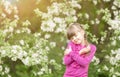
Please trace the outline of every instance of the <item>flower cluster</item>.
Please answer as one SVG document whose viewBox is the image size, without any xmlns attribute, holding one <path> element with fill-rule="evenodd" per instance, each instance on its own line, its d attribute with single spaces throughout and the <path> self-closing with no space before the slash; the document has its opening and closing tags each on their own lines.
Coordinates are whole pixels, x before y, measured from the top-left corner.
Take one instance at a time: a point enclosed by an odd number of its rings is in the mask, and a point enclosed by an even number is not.
<svg viewBox="0 0 120 77">
<path fill-rule="evenodd" d="M 38 8 L 34 10 L 38 17 L 39 15 L 43 20 L 41 26 L 40 26 L 42 30 L 46 32 L 49 32 L 62 33 L 60 32 L 65 33 L 67 25 L 66 23 L 76 22 L 77 20 L 76 12 L 75 8 L 81 9 L 80 8 L 82 7 L 77 3 L 79 2 L 75 1 L 71 0 L 73 1 L 69 1 L 66 3 L 60 3 L 54 2 L 51 6 L 47 8 L 47 13 L 41 12 Z M 60 17 L 60 16 L 64 16 L 65 17 Z M 68 5 L 70 6 L 65 6 Z"/>
<path fill-rule="evenodd" d="M 29 29 L 29 25 L 31 25 L 31 22 L 28 20 L 23 21 L 19 21 L 19 16 L 17 15 L 18 9 L 12 5 L 8 1 L 4 0 L 0 1 L 1 4 L 0 5 L 3 4 L 2 6 L 4 7 L 3 10 L 5 10 L 6 13 L 10 14 L 14 12 L 15 15 L 14 15 L 12 19 L 8 18 L 4 12 L 0 12 L 1 18 L 3 20 L 1 20 L 0 33 L 0 76 L 4 76 L 11 77 L 10 72 L 12 71 L 10 65 L 5 62 L 4 60 L 8 60 L 5 58 L 9 58 L 10 61 L 8 62 L 15 62 L 20 61 L 24 67 L 30 67 L 39 66 L 31 71 L 33 74 L 38 76 L 43 75 L 46 73 L 51 73 L 51 68 L 47 66 L 49 65 L 53 65 L 57 67 L 57 68 L 61 66 L 56 63 L 57 62 L 52 62 L 52 64 L 50 59 L 48 59 L 48 51 L 51 49 L 47 46 L 48 42 L 46 39 L 50 38 L 50 35 L 48 34 L 45 35 L 46 40 L 45 38 L 44 40 L 42 36 L 41 38 L 41 33 L 39 32 L 31 33 L 31 30 Z M 56 43 L 54 42 L 52 42 L 49 44 L 53 46 L 51 47 L 55 47 L 56 45 Z M 21 65 L 19 63 L 15 65 L 15 66 L 19 65 L 17 66 Z M 19 25 L 19 29 L 18 27 L 18 23 L 22 23 Z M 52 22 L 51 25 L 53 25 Z M 52 21 L 48 22 L 49 23 Z M 1 7 L 0 9 L 1 11 Z"/>
<path fill-rule="evenodd" d="M 10 72 L 11 74 L 11 68 L 7 63 L 6 65 L 4 60 L 8 60 L 5 58 L 9 58 L 11 62 L 15 62 L 20 61 L 21 64 L 25 67 L 33 67 L 32 72 L 36 77 L 46 74 L 52 73 L 52 70 L 49 66 L 53 65 L 56 69 L 60 69 L 61 65 L 57 64 L 56 60 L 54 59 L 49 59 L 48 54 L 53 53 L 54 53 L 59 56 L 60 54 L 61 56 L 63 52 L 58 53 L 57 51 L 65 50 L 65 46 L 61 45 L 65 42 L 65 38 L 66 30 L 68 24 L 74 22 L 81 22 L 81 24 L 87 32 L 87 34 L 90 40 L 91 41 L 96 43 L 98 47 L 96 48 L 100 51 L 95 53 L 97 54 L 93 59 L 93 64 L 94 68 L 98 68 L 95 72 L 95 74 L 97 70 L 97 74 L 105 72 L 110 74 L 107 74 L 111 77 L 115 77 L 120 76 L 119 69 L 118 71 L 120 60 L 119 55 L 120 57 L 120 49 L 118 45 L 119 45 L 120 39 L 120 10 L 119 12 L 120 5 L 120 1 L 118 0 L 113 0 L 115 1 L 109 0 L 87 0 L 91 2 L 89 2 L 82 0 L 64 0 L 63 2 L 59 2 L 59 3 L 54 0 L 51 4 L 51 5 L 47 7 L 47 12 L 43 12 L 38 8 L 34 9 L 35 15 L 41 18 L 40 32 L 34 32 L 33 34 L 29 28 L 32 24 L 29 19 L 27 19 L 23 21 L 19 21 L 20 19 L 18 12 L 19 12 L 17 6 L 13 5 L 7 0 L 0 0 L 0 8 L 2 5 L 3 9 L 1 7 L 0 10 L 0 19 L 1 23 L 0 24 L 0 76 L 4 76 L 5 75 L 9 77 L 11 77 Z M 104 5 L 100 3 L 112 3 L 111 4 L 108 9 L 108 5 Z M 91 6 L 91 7 L 85 6 L 89 3 L 93 4 Z M 41 0 L 36 0 L 36 3 L 39 4 Z M 94 11 L 90 9 L 88 9 L 92 7 L 93 7 Z M 52 51 L 56 48 L 58 50 L 54 51 Z M 83 9 L 87 7 L 87 10 Z M 18 64 L 16 63 L 20 68 L 19 63 Z M 95 33 L 94 35 L 91 33 Z M 18 1 L 20 0 L 15 0 Z M 99 7 L 101 8 L 96 8 Z"/>
</svg>

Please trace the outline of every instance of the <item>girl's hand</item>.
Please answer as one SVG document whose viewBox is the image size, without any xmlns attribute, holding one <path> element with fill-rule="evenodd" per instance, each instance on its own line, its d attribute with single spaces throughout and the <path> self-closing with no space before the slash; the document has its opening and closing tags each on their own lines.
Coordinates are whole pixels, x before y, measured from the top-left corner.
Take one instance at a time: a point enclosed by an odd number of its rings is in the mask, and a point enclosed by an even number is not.
<svg viewBox="0 0 120 77">
<path fill-rule="evenodd" d="M 83 54 L 90 52 L 90 46 L 87 46 L 87 47 L 80 50 L 79 53 L 80 55 Z"/>
<path fill-rule="evenodd" d="M 70 46 L 69 48 L 68 48 L 64 51 L 64 55 L 68 55 L 72 50 Z"/>
</svg>

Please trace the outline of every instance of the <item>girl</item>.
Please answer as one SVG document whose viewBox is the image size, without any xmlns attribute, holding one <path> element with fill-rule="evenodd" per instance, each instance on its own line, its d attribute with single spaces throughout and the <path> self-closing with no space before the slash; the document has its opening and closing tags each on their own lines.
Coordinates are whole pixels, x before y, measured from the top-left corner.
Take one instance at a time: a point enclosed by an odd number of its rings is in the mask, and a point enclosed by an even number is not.
<svg viewBox="0 0 120 77">
<path fill-rule="evenodd" d="M 96 46 L 92 44 L 89 44 L 87 40 L 87 38 L 85 32 L 85 31 L 79 23 L 73 23 L 71 24 L 70 24 L 67 30 L 67 36 L 70 41 L 68 44 L 66 51 L 65 49 L 64 58 L 64 64 L 66 65 L 66 69 L 63 77 L 88 77 L 88 70 L 89 64 L 91 61 L 94 55 L 96 50 Z"/>
</svg>

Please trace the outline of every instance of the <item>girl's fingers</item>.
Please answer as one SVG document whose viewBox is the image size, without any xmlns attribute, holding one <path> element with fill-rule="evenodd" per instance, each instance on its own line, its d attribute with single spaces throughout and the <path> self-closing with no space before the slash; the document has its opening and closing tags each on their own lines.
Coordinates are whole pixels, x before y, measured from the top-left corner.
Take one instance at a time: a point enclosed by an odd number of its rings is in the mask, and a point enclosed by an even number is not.
<svg viewBox="0 0 120 77">
<path fill-rule="evenodd" d="M 70 45 L 68 49 L 69 49 L 70 52 L 72 49 Z"/>
</svg>

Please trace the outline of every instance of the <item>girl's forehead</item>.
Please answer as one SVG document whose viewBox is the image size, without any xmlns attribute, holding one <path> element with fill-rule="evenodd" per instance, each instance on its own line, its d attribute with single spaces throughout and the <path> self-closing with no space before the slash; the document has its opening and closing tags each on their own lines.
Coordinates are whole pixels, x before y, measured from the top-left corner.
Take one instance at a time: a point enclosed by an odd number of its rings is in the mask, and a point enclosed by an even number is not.
<svg viewBox="0 0 120 77">
<path fill-rule="evenodd" d="M 83 34 L 85 32 L 82 30 L 80 31 L 76 31 L 75 34 Z"/>
</svg>

